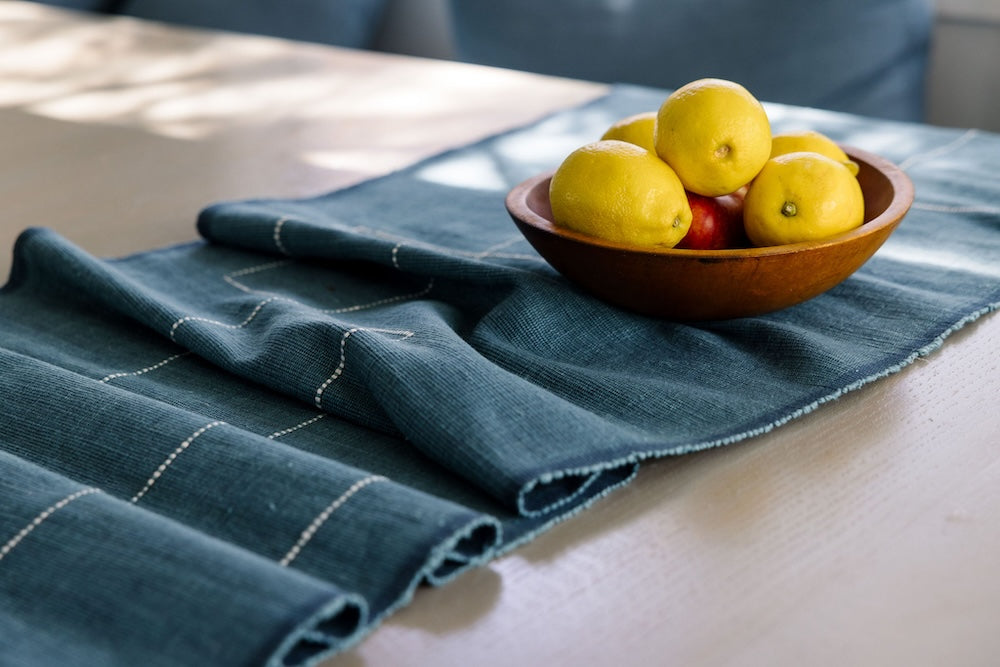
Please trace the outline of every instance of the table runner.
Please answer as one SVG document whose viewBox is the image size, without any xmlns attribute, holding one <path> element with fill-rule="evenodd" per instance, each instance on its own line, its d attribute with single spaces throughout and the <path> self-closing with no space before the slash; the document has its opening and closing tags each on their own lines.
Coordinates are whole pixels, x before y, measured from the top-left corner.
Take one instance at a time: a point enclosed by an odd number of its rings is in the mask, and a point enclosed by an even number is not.
<svg viewBox="0 0 1000 667">
<path fill-rule="evenodd" d="M 908 172 L 917 188 L 914 206 L 892 238 L 855 276 L 817 299 L 768 316 L 690 325 L 646 318 L 594 301 L 553 272 L 518 234 L 503 207 L 509 187 L 558 161 L 624 115 L 658 107 L 665 91 L 618 85 L 606 97 L 347 189 L 310 199 L 227 202 L 206 207 L 197 222 L 203 241 L 112 260 L 96 259 L 44 227 L 27 229 L 17 241 L 12 274 L 0 297 L 0 663 L 26 665 L 306 665 L 353 645 L 425 583 L 440 584 L 521 544 L 632 479 L 641 460 L 732 443 L 763 433 L 933 351 L 948 334 L 1000 304 L 1000 137 L 985 132 L 930 127 L 768 104 L 775 130 L 811 128 L 893 160 Z"/>
</svg>

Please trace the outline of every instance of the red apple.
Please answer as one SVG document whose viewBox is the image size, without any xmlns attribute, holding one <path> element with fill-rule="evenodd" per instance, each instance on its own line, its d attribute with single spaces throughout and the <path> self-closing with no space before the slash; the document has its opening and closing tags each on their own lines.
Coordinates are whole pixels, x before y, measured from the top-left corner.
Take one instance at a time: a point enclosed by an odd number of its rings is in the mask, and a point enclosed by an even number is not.
<svg viewBox="0 0 1000 667">
<path fill-rule="evenodd" d="M 738 193 L 714 197 L 705 196 L 687 192 L 687 196 L 693 216 L 689 231 L 675 247 L 689 249 L 722 249 L 748 247 L 749 243 L 744 230 L 743 221 L 743 197 Z"/>
</svg>

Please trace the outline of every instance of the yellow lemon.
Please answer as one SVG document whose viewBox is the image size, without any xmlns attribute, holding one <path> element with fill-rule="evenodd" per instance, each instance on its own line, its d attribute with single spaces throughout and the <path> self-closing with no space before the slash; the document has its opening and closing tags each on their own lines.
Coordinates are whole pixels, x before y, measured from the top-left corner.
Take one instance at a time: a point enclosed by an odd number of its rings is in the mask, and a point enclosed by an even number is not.
<svg viewBox="0 0 1000 667">
<path fill-rule="evenodd" d="M 555 224 L 587 235 L 614 242 L 647 247 L 674 247 L 690 228 L 692 214 L 683 186 L 672 169 L 653 153 L 633 144 L 617 140 L 601 140 L 578 148 L 567 156 L 554 173 L 550 186 L 550 201 Z"/>
<path fill-rule="evenodd" d="M 769 159 L 750 186 L 744 202 L 744 224 L 747 234 L 754 245 L 767 246 L 821 240 L 855 228 L 862 224 L 864 212 L 863 194 L 856 178 L 842 163 L 816 152 L 793 152 Z"/>
<path fill-rule="evenodd" d="M 763 106 L 746 88 L 734 82 L 720 79 L 701 79 L 689 83 L 670 94 L 658 110 L 654 139 L 656 152 L 675 170 L 687 190 L 706 196 L 717 196 L 733 192 L 750 182 L 770 156 L 771 144 L 770 124 Z"/>
<path fill-rule="evenodd" d="M 637 145 L 651 151 L 655 151 L 653 138 L 657 111 L 649 111 L 631 115 L 616 122 L 602 135 L 601 140 L 621 140 Z"/>
<path fill-rule="evenodd" d="M 795 152 L 809 151 L 819 153 L 844 164 L 855 176 L 858 171 L 858 165 L 850 159 L 844 151 L 830 138 L 816 131 L 809 130 L 805 131 L 783 133 L 772 136 L 771 158 L 784 154 Z"/>
</svg>

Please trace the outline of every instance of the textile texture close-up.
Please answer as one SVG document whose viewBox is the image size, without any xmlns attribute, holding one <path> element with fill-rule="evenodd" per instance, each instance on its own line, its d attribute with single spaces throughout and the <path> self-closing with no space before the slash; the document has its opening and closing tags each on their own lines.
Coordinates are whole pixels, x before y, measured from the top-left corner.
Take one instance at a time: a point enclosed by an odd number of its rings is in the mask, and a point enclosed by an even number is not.
<svg viewBox="0 0 1000 667">
<path fill-rule="evenodd" d="M 937 349 L 951 332 L 1000 305 L 1000 135 L 951 129 L 768 104 L 774 130 L 813 129 L 898 163 L 915 183 L 915 203 L 892 238 L 857 273 L 825 294 L 790 309 L 752 318 L 689 324 L 643 317 L 594 300 L 551 269 L 520 235 L 504 208 L 504 195 L 519 181 L 553 167 L 574 148 L 597 138 L 615 119 L 658 107 L 666 91 L 621 85 L 597 100 L 357 185 L 312 199 L 223 202 L 206 207 L 196 222 L 203 240 L 116 259 L 96 258 L 39 224 L 18 239 L 11 277 L 0 297 L 0 663 L 23 665 L 306 665 L 355 644 L 424 585 L 439 585 L 516 547 L 630 481 L 642 461 L 737 442 L 769 431 Z"/>
</svg>

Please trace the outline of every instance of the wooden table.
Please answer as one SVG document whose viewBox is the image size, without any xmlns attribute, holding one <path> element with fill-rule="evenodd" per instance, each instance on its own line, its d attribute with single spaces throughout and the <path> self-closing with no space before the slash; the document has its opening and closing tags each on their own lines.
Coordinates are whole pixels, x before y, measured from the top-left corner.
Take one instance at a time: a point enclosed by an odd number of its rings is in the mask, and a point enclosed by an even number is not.
<svg viewBox="0 0 1000 667">
<path fill-rule="evenodd" d="M 987 317 L 954 335 L 941 350 L 900 373 L 859 390 L 765 436 L 734 446 L 647 465 L 636 482 L 522 548 L 439 589 L 423 590 L 356 649 L 323 663 L 329 667 L 371 665 L 994 665 L 1000 652 L 1000 580 L 993 571 L 1000 558 L 1000 367 L 1000 317 Z M 603 93 L 600 85 L 479 67 L 158 26 L 127 19 L 100 19 L 22 2 L 0 2 L 0 241 L 5 249 L 0 268 L 6 274 L 13 239 L 26 226 L 49 226 L 98 255 L 118 255 L 194 239 L 194 216 L 205 203 L 241 197 L 309 195 L 343 186 Z"/>
</svg>

